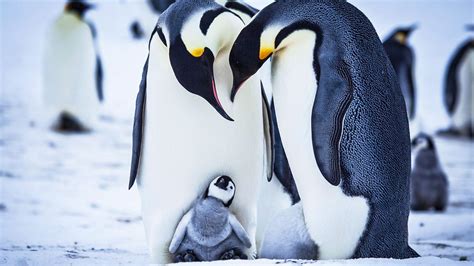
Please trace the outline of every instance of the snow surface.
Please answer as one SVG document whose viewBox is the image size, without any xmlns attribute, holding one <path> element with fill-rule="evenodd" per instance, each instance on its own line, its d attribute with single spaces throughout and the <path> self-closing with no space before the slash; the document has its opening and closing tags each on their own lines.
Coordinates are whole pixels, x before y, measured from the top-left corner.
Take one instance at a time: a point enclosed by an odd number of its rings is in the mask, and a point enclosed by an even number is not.
<svg viewBox="0 0 474 266">
<path fill-rule="evenodd" d="M 100 114 L 100 124 L 95 132 L 81 135 L 65 135 L 54 133 L 47 128 L 41 114 L 41 57 L 46 29 L 62 8 L 62 1 L 2 1 L 0 3 L 0 73 L 0 264 L 13 265 L 60 265 L 147 264 L 148 260 L 144 230 L 140 215 L 140 202 L 136 189 L 127 190 L 130 159 L 132 119 L 135 99 L 147 50 L 147 41 L 132 41 L 127 28 L 133 19 L 139 18 L 147 29 L 154 25 L 155 16 L 149 12 L 145 3 L 137 1 L 101 1 L 98 9 L 89 15 L 97 25 L 105 72 L 105 101 Z M 417 62 L 418 86 L 422 96 L 419 110 L 425 127 L 430 132 L 447 125 L 447 118 L 441 104 L 441 83 L 446 63 L 453 50 L 467 36 L 462 27 L 473 19 L 473 2 L 468 0 L 447 1 L 374 1 L 353 0 L 354 4 L 366 12 L 383 38 L 396 25 L 420 22 L 420 30 L 412 36 L 418 58 Z M 408 260 L 369 259 L 336 261 L 318 261 L 317 264 L 374 264 L 403 265 L 418 264 L 429 265 L 472 264 L 474 257 L 474 143 L 466 140 L 436 139 L 441 159 L 450 181 L 450 205 L 445 213 L 415 212 L 410 215 L 410 244 L 424 257 Z M 225 262 L 225 264 L 272 264 L 276 261 L 259 260 Z M 287 264 L 304 264 L 312 262 L 288 260 Z M 253 1 L 260 7 L 269 1 Z M 462 258 L 470 262 L 456 262 Z"/>
</svg>

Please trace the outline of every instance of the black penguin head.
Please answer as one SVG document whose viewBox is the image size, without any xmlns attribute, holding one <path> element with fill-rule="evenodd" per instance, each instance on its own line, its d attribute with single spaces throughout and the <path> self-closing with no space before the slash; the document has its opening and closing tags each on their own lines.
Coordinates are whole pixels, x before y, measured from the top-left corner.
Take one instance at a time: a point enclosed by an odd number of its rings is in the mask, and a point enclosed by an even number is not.
<svg viewBox="0 0 474 266">
<path fill-rule="evenodd" d="M 413 31 L 417 29 L 418 27 L 415 23 L 414 25 L 407 27 L 400 27 L 395 29 L 388 39 L 391 39 L 396 41 L 402 44 L 406 44 L 408 39 L 413 32 Z"/>
<path fill-rule="evenodd" d="M 228 207 L 230 206 L 233 200 L 235 194 L 236 188 L 236 187 L 231 178 L 227 176 L 223 175 L 216 178 L 212 181 L 208 187 L 204 196 L 205 198 L 209 197 L 213 197 L 222 201 L 225 206 Z"/>
<path fill-rule="evenodd" d="M 425 133 L 420 133 L 413 139 L 412 144 L 412 152 L 415 159 L 414 163 L 414 167 L 420 169 L 432 169 L 438 167 L 439 164 L 435 145 L 434 140 L 431 136 Z"/>
<path fill-rule="evenodd" d="M 425 133 L 421 132 L 423 133 L 419 133 L 412 141 L 411 146 L 412 144 L 412 149 L 420 149 L 435 150 L 435 146 L 433 138 L 429 135 Z"/>
<path fill-rule="evenodd" d="M 95 6 L 91 4 L 81 0 L 69 0 L 66 5 L 65 7 L 65 11 L 77 14 L 80 18 L 83 18 L 85 13 L 89 10 L 95 7 Z"/>
<path fill-rule="evenodd" d="M 229 62 L 232 70 L 233 78 L 233 83 L 231 93 L 231 100 L 234 101 L 236 94 L 244 82 L 256 73 L 273 53 L 273 44 L 270 44 L 266 47 L 261 47 L 260 37 L 263 31 L 263 25 L 256 23 L 252 23 L 244 28 L 239 35 L 234 43 L 230 53 Z"/>
<path fill-rule="evenodd" d="M 225 111 L 218 96 L 218 90 L 214 77 L 214 63 L 218 57 L 222 55 L 222 51 L 230 49 L 233 42 L 238 33 L 244 27 L 243 23 L 238 16 L 213 1 L 205 0 L 181 0 L 173 4 L 161 15 L 157 25 L 158 33 L 163 42 L 168 48 L 171 66 L 178 81 L 186 90 L 203 98 L 223 117 L 228 120 L 233 121 L 231 117 Z M 230 87 L 232 81 L 230 77 L 228 81 Z"/>
</svg>

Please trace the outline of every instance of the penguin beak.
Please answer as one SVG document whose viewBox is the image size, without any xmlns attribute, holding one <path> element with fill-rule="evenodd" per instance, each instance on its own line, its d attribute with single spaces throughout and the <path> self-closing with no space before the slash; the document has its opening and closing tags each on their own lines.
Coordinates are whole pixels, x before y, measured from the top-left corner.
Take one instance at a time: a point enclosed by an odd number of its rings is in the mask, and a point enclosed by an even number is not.
<svg viewBox="0 0 474 266">
<path fill-rule="evenodd" d="M 180 36 L 178 36 L 170 45 L 170 61 L 175 75 L 178 81 L 185 89 L 191 93 L 199 96 L 206 100 L 221 116 L 230 121 L 234 121 L 225 111 L 219 99 L 216 88 L 213 71 L 214 56 L 209 48 L 203 48 L 193 49 L 190 51 L 187 50 Z"/>
</svg>

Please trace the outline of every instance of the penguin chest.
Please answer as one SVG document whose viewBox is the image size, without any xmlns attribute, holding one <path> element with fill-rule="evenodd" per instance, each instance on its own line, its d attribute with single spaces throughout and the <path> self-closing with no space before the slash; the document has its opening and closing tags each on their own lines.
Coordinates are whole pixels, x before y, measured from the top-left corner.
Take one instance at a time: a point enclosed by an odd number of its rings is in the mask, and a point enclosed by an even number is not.
<svg viewBox="0 0 474 266">
<path fill-rule="evenodd" d="M 474 125 L 474 108 L 473 110 L 474 94 L 474 49 L 471 49 L 466 55 L 461 62 L 459 68 L 457 75 L 458 80 L 459 92 L 457 99 L 456 110 L 453 116 L 453 122 L 455 126 L 460 128 L 471 125 Z"/>
<path fill-rule="evenodd" d="M 95 86 L 95 70 L 96 66 L 94 46 L 91 32 L 87 24 L 70 14 L 63 14 L 52 26 L 47 37 L 44 54 L 43 83 L 44 89 L 43 94 L 44 102 L 50 112 L 56 116 L 60 112 L 66 111 L 72 114 L 84 122 L 91 122 L 92 117 L 98 110 L 99 103 Z"/>
<path fill-rule="evenodd" d="M 231 110 L 226 110 L 235 121 L 229 121 L 225 119 L 206 101 L 198 95 L 192 94 L 182 87 L 176 79 L 169 62 L 160 58 L 156 58 L 151 52 L 148 70 L 144 134 L 139 181 L 139 185 L 147 190 L 157 205 L 169 205 L 169 199 L 173 198 L 173 204 L 178 209 L 188 205 L 202 192 L 212 179 L 219 175 L 225 174 L 231 176 L 238 188 L 236 194 L 237 203 L 249 199 L 243 193 L 253 193 L 262 174 L 263 142 L 262 112 L 260 90 L 255 88 L 247 88 L 244 95 L 234 103 Z M 256 79 L 253 83 L 259 86 Z"/>
</svg>

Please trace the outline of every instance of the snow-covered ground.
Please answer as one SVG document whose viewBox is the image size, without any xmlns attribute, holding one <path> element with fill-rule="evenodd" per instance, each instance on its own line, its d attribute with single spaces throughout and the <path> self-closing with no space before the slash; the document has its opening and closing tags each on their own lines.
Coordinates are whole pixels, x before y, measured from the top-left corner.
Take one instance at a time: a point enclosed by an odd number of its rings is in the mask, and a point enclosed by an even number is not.
<svg viewBox="0 0 474 266">
<path fill-rule="evenodd" d="M 127 28 L 132 19 L 138 18 L 153 26 L 153 16 L 143 3 L 130 1 L 102 1 L 98 9 L 90 14 L 97 26 L 105 70 L 105 103 L 101 112 L 99 127 L 93 133 L 80 135 L 61 135 L 48 130 L 41 116 L 41 56 L 46 29 L 62 8 L 62 1 L 10 1 L 0 0 L 0 73 L 0 264 L 13 265 L 90 264 L 144 264 L 148 262 L 146 243 L 140 212 L 139 198 L 136 189 L 127 190 L 131 143 L 131 131 L 135 97 L 146 53 L 146 41 L 131 41 Z M 437 139 L 441 160 L 450 180 L 450 205 L 445 213 L 412 213 L 410 217 L 410 243 L 424 258 L 402 261 L 373 259 L 342 261 L 321 261 L 317 264 L 435 264 L 442 265 L 453 264 L 460 260 L 474 261 L 474 143 L 464 140 Z M 398 1 L 358 1 L 352 1 L 372 19 L 379 33 L 384 37 L 396 23 L 409 24 L 413 22 L 425 23 L 424 38 L 420 27 L 420 36 L 414 38 L 419 56 L 418 64 L 419 84 L 421 96 L 420 111 L 427 129 L 431 131 L 444 125 L 446 119 L 440 100 L 442 75 L 447 60 L 454 47 L 468 35 L 462 31 L 463 25 L 472 22 L 473 1 L 451 1 L 447 3 L 427 1 L 405 2 L 397 6 Z M 270 264 L 274 261 L 260 260 L 253 263 Z M 446 37 L 447 23 L 453 30 Z M 439 31 L 433 26 L 436 21 L 441 25 Z M 440 50 L 429 58 L 427 52 Z M 256 5 L 261 6 L 267 1 L 257 1 Z M 402 10 L 409 10 L 408 14 L 402 14 Z M 444 12 L 451 15 L 438 15 Z"/>
</svg>

